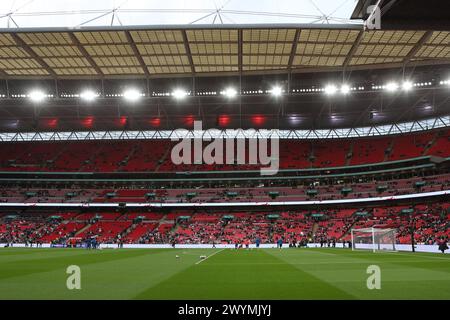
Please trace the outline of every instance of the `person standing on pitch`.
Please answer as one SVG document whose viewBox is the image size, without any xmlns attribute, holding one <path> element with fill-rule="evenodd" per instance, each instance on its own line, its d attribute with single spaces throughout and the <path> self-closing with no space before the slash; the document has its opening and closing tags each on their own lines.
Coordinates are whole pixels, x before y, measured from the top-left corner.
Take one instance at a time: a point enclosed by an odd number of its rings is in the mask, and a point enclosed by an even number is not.
<svg viewBox="0 0 450 320">
<path fill-rule="evenodd" d="M 443 238 L 442 237 L 439 241 L 438 239 L 439 250 L 443 253 L 445 253 L 445 250 L 449 249 L 447 245 L 447 241 Z"/>
<path fill-rule="evenodd" d="M 281 249 L 283 244 L 283 241 L 281 237 L 277 240 L 277 247 Z"/>
<path fill-rule="evenodd" d="M 261 240 L 258 236 L 255 241 L 256 247 L 257 248 L 259 248 L 261 241 Z"/>
</svg>

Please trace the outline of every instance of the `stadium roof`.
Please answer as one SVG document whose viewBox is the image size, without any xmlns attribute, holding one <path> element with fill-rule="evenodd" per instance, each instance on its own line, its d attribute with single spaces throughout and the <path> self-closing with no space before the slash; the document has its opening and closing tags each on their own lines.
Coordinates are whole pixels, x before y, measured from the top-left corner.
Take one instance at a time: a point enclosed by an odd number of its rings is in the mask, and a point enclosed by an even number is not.
<svg viewBox="0 0 450 320">
<path fill-rule="evenodd" d="M 310 25 L 284 24 L 280 25 L 180 25 L 112 27 L 93 27 L 73 30 L 57 28 L 33 29 L 0 29 L 0 72 L 2 78 L 12 78 L 31 77 L 48 78 L 159 77 L 222 74 L 236 74 L 335 71 L 346 69 L 366 69 L 398 67 L 406 64 L 413 65 L 448 64 L 450 60 L 450 32 L 426 30 L 365 30 L 359 25 Z"/>
<path fill-rule="evenodd" d="M 234 1 L 223 3 L 229 11 L 219 10 L 223 17 L 212 18 L 217 12 L 194 23 L 183 19 L 190 15 L 206 15 L 206 9 L 183 10 L 183 18 L 172 19 L 180 14 L 180 9 L 150 6 L 141 13 L 118 3 L 113 11 L 95 7 L 99 1 L 76 12 L 69 6 L 63 10 L 59 1 L 51 8 L 37 0 L 29 0 L 30 4 L 18 10 L 8 9 L 0 20 L 6 28 L 0 29 L 0 132 L 11 132 L 52 130 L 161 130 L 191 127 L 193 120 L 203 120 L 205 127 L 241 128 L 322 129 L 367 127 L 447 116 L 449 103 L 447 87 L 450 82 L 448 67 L 450 63 L 450 26 L 444 22 L 429 24 L 432 19 L 447 11 L 433 1 L 381 1 L 382 30 L 365 29 L 360 20 L 352 23 L 345 17 L 365 18 L 366 7 L 375 1 L 363 0 L 348 7 L 349 1 L 342 0 L 346 13 L 339 11 L 339 19 L 332 13 L 338 2 L 311 0 L 300 3 L 329 4 L 314 9 L 321 18 L 314 24 L 304 6 L 273 9 L 264 6 L 271 1 L 258 1 L 258 12 L 242 10 L 238 13 L 229 7 Z M 403 12 L 417 12 L 410 3 L 430 6 L 424 21 L 417 19 L 417 13 L 399 16 Z M 414 90 L 384 90 L 384 86 L 393 83 L 408 82 Z M 125 100 L 123 94 L 131 88 L 145 97 L 133 103 Z M 326 94 L 327 87 L 339 87 L 348 86 L 353 94 Z M 99 98 L 87 103 L 80 96 L 87 88 Z M 35 91 L 49 98 L 37 104 L 29 97 Z M 234 88 L 238 94 L 237 98 L 229 98 L 221 93 L 228 88 Z M 236 24 L 225 24 L 232 14 L 250 19 L 235 20 Z M 269 93 L 274 87 L 284 91 L 281 97 L 274 97 Z M 178 100 L 173 94 L 178 89 L 188 96 Z M 80 23 L 70 20 L 77 15 L 87 18 Z M 156 19 L 146 19 L 155 14 Z M 68 23 L 60 23 L 63 17 Z M 90 14 L 99 18 L 92 20 Z"/>
</svg>

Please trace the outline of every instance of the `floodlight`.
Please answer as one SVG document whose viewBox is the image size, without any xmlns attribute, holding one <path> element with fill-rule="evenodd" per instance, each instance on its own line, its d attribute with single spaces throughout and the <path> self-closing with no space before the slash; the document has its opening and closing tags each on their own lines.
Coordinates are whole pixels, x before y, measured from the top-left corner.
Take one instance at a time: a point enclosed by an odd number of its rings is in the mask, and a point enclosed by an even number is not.
<svg viewBox="0 0 450 320">
<path fill-rule="evenodd" d="M 324 90 L 327 95 L 332 95 L 336 93 L 337 89 L 338 88 L 334 85 L 329 85 L 325 87 L 325 90 Z"/>
<path fill-rule="evenodd" d="M 141 94 L 138 90 L 134 89 L 129 89 L 125 91 L 124 90 L 123 96 L 126 100 L 131 101 L 136 101 L 140 99 L 142 95 Z"/>
<path fill-rule="evenodd" d="M 402 89 L 405 91 L 408 91 L 412 89 L 413 87 L 413 86 L 412 82 L 408 81 L 404 81 L 402 85 Z"/>
<path fill-rule="evenodd" d="M 172 96 L 176 99 L 181 99 L 185 98 L 188 94 L 187 92 L 181 89 L 176 89 L 172 92 Z"/>
<path fill-rule="evenodd" d="M 349 93 L 351 89 L 349 85 L 345 84 L 344 83 L 341 87 L 341 93 L 343 94 L 347 94 Z"/>
<path fill-rule="evenodd" d="M 399 86 L 396 82 L 390 82 L 386 84 L 385 89 L 388 91 L 393 92 L 397 90 L 398 90 Z"/>
<path fill-rule="evenodd" d="M 86 101 L 92 101 L 96 99 L 99 95 L 95 92 L 91 90 L 85 90 L 80 94 L 80 98 Z"/>
<path fill-rule="evenodd" d="M 283 92 L 282 88 L 278 86 L 274 87 L 270 90 L 270 93 L 274 96 L 281 96 Z"/>
<path fill-rule="evenodd" d="M 237 93 L 236 89 L 235 89 L 231 87 L 228 88 L 221 92 L 221 94 L 222 94 L 228 97 L 228 98 L 232 98 L 236 96 L 237 94 Z"/>
<path fill-rule="evenodd" d="M 32 90 L 28 95 L 31 101 L 36 102 L 41 102 L 48 96 L 45 93 L 40 90 Z"/>
</svg>

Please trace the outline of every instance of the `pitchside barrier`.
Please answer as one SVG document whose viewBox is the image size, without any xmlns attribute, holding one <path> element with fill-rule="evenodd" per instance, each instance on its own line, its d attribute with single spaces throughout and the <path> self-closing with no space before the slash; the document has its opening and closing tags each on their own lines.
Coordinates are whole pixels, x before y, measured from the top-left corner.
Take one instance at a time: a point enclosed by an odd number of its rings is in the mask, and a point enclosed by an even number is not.
<svg viewBox="0 0 450 320">
<path fill-rule="evenodd" d="M 152 249 L 173 248 L 171 244 L 124 244 L 122 248 L 135 249 Z M 178 244 L 174 247 L 177 249 L 209 249 L 213 248 L 213 244 Z M 417 252 L 441 253 L 438 248 L 438 245 L 416 245 L 415 250 Z M 396 244 L 396 251 L 411 252 L 412 250 L 411 244 Z M 234 244 L 216 244 L 214 248 L 221 249 L 233 249 L 235 248 Z M 117 244 L 101 244 L 100 249 L 117 249 Z M 258 248 L 276 248 L 276 244 L 261 244 Z M 31 247 L 26 247 L 24 243 L 15 243 L 12 248 L 29 248 Z M 320 243 L 309 243 L 307 248 L 320 248 Z M 282 245 L 284 249 L 301 250 L 304 248 L 289 248 L 289 244 L 286 243 Z M 343 243 L 336 243 L 336 248 L 343 248 Z M 43 244 L 41 248 L 50 248 L 51 244 Z M 0 249 L 5 248 L 6 243 L 0 243 Z M 256 245 L 251 243 L 250 248 L 252 249 L 256 249 Z M 65 247 L 62 245 L 56 245 L 55 248 L 60 248 Z M 372 248 L 372 244 L 367 244 L 369 250 Z M 450 250 L 446 250 L 445 253 L 450 255 Z M 344 250 L 349 250 L 347 243 Z M 325 250 L 329 248 L 325 245 L 323 248 Z M 35 244 L 31 249 L 36 248 Z M 376 252 L 383 252 L 382 250 Z"/>
</svg>

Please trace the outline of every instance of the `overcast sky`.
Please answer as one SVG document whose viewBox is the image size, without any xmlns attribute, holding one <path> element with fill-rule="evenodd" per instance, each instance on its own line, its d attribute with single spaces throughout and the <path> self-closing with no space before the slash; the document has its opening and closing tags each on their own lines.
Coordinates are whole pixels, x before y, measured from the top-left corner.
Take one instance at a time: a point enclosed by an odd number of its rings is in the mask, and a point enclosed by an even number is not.
<svg viewBox="0 0 450 320">
<path fill-rule="evenodd" d="M 134 25 L 183 24 L 197 23 L 202 24 L 222 23 L 226 24 L 285 23 L 346 23 L 358 0 L 162 0 L 38 0 L 0 0 L 0 27 L 75 27 L 81 25 L 87 26 Z M 111 12 L 116 9 L 115 15 Z M 326 15 L 328 19 L 322 19 Z M 217 14 L 218 9 L 221 13 Z"/>
</svg>

